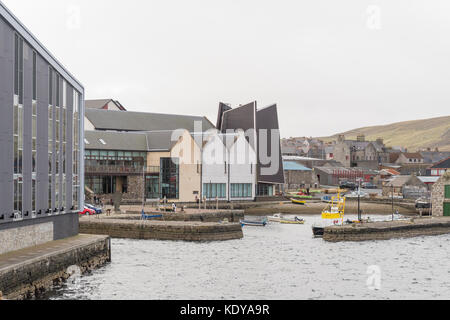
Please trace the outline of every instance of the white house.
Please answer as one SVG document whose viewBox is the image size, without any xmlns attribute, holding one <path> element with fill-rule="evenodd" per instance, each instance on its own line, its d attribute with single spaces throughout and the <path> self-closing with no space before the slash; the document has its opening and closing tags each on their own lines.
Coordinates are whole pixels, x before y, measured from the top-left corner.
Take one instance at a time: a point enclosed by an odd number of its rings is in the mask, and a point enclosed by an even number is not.
<svg viewBox="0 0 450 320">
<path fill-rule="evenodd" d="M 256 190 L 257 174 L 256 170 L 257 158 L 255 152 L 248 142 L 243 131 L 236 134 L 220 134 L 217 132 L 208 134 L 202 152 L 202 195 L 208 199 L 218 199 L 224 201 L 231 201 L 254 200 L 256 196 Z"/>
</svg>

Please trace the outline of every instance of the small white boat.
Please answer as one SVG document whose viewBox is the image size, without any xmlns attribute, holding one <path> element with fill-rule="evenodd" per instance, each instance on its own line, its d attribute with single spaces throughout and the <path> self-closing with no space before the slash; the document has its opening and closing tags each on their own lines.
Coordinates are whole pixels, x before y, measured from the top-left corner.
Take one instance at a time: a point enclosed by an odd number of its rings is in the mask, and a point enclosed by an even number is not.
<svg viewBox="0 0 450 320">
<path fill-rule="evenodd" d="M 275 214 L 272 216 L 268 217 L 268 221 L 273 222 L 279 222 L 284 219 L 283 215 L 279 214 Z"/>
</svg>

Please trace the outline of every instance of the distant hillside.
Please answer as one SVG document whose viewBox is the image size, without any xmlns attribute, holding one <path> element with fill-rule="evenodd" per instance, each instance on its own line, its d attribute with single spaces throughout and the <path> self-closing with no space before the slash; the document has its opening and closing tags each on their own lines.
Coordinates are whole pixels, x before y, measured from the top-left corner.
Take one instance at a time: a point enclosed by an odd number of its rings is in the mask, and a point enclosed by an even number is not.
<svg viewBox="0 0 450 320">
<path fill-rule="evenodd" d="M 357 136 L 364 134 L 367 140 L 375 140 L 382 137 L 388 147 L 401 146 L 408 148 L 409 151 L 416 151 L 422 148 L 438 148 L 442 151 L 450 151 L 450 116 L 436 118 L 404 122 L 381 126 L 368 127 L 364 128 L 356 129 L 343 133 L 347 139 L 356 139 Z M 323 140 L 328 141 L 337 140 L 337 134 L 331 137 L 321 138 Z"/>
</svg>

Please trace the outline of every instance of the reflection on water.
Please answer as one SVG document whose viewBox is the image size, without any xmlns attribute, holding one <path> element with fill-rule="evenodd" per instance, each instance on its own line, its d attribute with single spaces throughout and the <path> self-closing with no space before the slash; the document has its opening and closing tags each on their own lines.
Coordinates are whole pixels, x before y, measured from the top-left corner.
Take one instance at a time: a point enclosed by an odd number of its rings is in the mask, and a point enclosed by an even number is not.
<svg viewBox="0 0 450 320">
<path fill-rule="evenodd" d="M 358 243 L 328 243 L 312 237 L 311 225 L 320 222 L 320 216 L 300 216 L 306 220 L 306 225 L 285 225 L 270 223 L 266 228 L 244 227 L 244 240 L 208 243 L 193 243 L 160 241 L 112 240 L 112 263 L 77 282 L 67 284 L 51 293 L 50 299 L 191 299 L 195 300 L 210 299 L 350 299 L 450 299 L 450 263 L 449 259 L 450 235 Z M 380 285 L 379 290 L 372 290 L 376 283 Z M 381 274 L 373 274 L 372 270 L 379 270 Z"/>
</svg>

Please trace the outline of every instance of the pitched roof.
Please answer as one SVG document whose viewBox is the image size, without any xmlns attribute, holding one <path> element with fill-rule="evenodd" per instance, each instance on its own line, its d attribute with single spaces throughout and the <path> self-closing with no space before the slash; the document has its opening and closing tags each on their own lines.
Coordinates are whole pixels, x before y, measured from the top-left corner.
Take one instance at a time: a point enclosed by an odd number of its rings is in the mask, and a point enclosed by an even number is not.
<svg viewBox="0 0 450 320">
<path fill-rule="evenodd" d="M 403 153 L 404 156 L 408 159 L 423 159 L 422 155 L 419 153 Z"/>
<path fill-rule="evenodd" d="M 450 167 L 450 158 L 448 158 L 439 162 L 430 168 L 433 169 L 449 169 Z"/>
<path fill-rule="evenodd" d="M 437 164 L 437 163 L 447 159 L 450 157 L 450 152 L 442 152 L 428 151 L 424 151 L 426 152 L 421 152 L 421 154 L 424 159 L 425 163 L 433 164 Z"/>
<path fill-rule="evenodd" d="M 85 150 L 94 150 L 135 151 L 148 151 L 146 134 L 142 133 L 120 132 L 92 131 L 85 131 Z M 103 144 L 101 140 L 104 142 Z"/>
<path fill-rule="evenodd" d="M 390 181 L 385 185 L 388 187 L 393 187 L 391 186 L 397 187 L 401 187 L 407 184 L 412 180 L 415 178 L 417 179 L 417 177 L 408 175 L 399 175 L 401 176 L 396 176 Z M 418 183 L 422 182 L 418 179 L 420 182 Z"/>
<path fill-rule="evenodd" d="M 202 125 L 202 130 L 205 131 L 214 128 L 214 126 L 206 117 L 181 115 L 133 112 L 127 112 L 106 110 L 86 109 L 84 114 L 97 130 L 134 131 L 167 131 L 181 129 L 185 129 L 191 132 L 195 132 L 195 123 L 199 121 Z"/>
<path fill-rule="evenodd" d="M 311 169 L 304 166 L 295 162 L 291 161 L 283 161 L 284 170 L 287 171 L 312 171 Z"/>
</svg>

